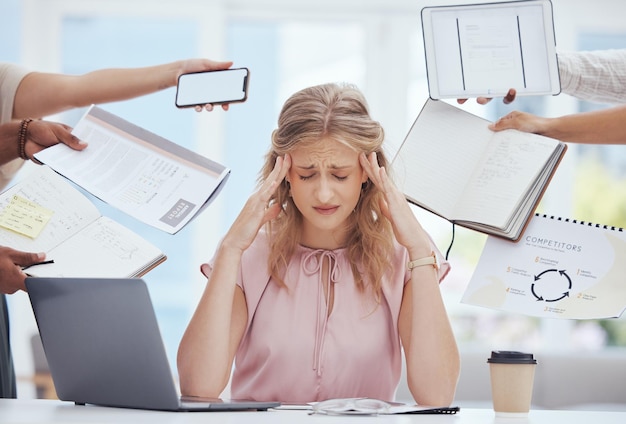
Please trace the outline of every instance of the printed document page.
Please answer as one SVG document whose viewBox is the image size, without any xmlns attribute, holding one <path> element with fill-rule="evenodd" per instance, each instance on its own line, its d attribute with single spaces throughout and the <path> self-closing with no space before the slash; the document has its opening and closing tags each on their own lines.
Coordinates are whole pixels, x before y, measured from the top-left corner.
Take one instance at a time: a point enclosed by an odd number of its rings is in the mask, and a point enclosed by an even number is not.
<svg viewBox="0 0 626 424">
<path fill-rule="evenodd" d="M 130 123 L 93 105 L 72 131 L 75 135 L 89 144 L 84 151 L 75 151 L 60 143 L 37 154 L 36 158 L 103 201 L 146 223 L 171 234 L 176 233 L 203 209 L 218 192 L 230 172 L 228 168 Z"/>
<path fill-rule="evenodd" d="M 467 92 L 479 92 L 486 87 L 508 88 L 513 87 L 526 87 L 521 47 L 519 36 L 519 21 L 516 16 L 508 16 L 504 15 L 497 21 L 480 17 L 464 17 L 458 19 L 459 27 L 459 38 L 463 71 L 462 81 Z M 543 29 L 538 26 L 534 31 Z"/>
<path fill-rule="evenodd" d="M 583 319 L 599 319 L 619 317 L 626 307 L 626 285 L 623 280 L 626 273 L 626 233 L 621 229 L 541 215 L 536 215 L 530 222 L 521 240 L 517 244 L 493 237 L 488 237 L 477 266 L 462 299 L 463 303 L 544 318 Z"/>
</svg>

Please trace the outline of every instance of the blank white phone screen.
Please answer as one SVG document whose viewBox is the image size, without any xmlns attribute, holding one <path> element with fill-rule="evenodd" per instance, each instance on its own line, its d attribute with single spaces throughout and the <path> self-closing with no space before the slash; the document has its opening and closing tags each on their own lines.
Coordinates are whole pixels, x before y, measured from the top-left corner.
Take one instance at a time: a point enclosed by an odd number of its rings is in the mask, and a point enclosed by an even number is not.
<svg viewBox="0 0 626 424">
<path fill-rule="evenodd" d="M 246 99 L 247 80 L 248 76 L 248 70 L 243 68 L 225 70 L 184 74 L 179 77 L 176 98 L 176 105 L 180 107 L 206 104 L 213 103 L 222 103 L 236 101 L 242 101 Z"/>
</svg>

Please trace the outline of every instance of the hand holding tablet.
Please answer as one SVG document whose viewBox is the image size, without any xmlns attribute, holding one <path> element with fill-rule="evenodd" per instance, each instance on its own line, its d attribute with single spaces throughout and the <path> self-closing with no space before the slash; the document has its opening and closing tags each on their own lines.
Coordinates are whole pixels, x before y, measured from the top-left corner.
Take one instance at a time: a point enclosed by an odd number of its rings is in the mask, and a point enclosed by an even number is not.
<svg viewBox="0 0 626 424">
<path fill-rule="evenodd" d="M 489 98 L 506 96 L 510 88 L 515 88 L 518 96 L 560 94 L 560 84 L 551 4 L 550 0 L 525 0 L 493 3 L 425 7 L 422 11 L 422 23 L 430 98 L 435 99 L 481 97 Z"/>
</svg>

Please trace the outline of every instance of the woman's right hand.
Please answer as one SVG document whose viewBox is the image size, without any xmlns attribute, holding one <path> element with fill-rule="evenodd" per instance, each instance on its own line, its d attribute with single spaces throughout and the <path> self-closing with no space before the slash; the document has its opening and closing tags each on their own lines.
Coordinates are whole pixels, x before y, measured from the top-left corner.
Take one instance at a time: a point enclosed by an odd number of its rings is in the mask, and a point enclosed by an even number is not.
<svg viewBox="0 0 626 424">
<path fill-rule="evenodd" d="M 243 252 L 248 248 L 256 237 L 259 231 L 264 224 L 276 218 L 281 212 L 282 205 L 276 204 L 269 205 L 270 198 L 274 193 L 285 177 L 291 166 L 291 157 L 287 154 L 283 157 L 277 157 L 275 165 L 268 177 L 254 194 L 249 198 L 223 240 L 221 246 L 237 249 Z"/>
</svg>

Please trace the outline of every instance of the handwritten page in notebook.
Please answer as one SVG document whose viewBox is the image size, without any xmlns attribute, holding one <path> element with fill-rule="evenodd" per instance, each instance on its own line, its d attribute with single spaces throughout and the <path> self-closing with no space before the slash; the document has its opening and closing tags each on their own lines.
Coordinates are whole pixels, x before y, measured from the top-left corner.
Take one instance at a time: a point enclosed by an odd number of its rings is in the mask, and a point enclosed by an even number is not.
<svg viewBox="0 0 626 424">
<path fill-rule="evenodd" d="M 511 211 L 527 198 L 523 195 L 533 186 L 544 169 L 544 165 L 551 159 L 557 141 L 551 139 L 511 130 L 491 134 L 490 143 L 470 180 L 470 184 L 458 204 L 453 216 L 459 219 L 476 222 L 486 217 L 497 226 L 504 226 L 511 217 Z"/>
<path fill-rule="evenodd" d="M 398 186 L 412 201 L 439 215 L 450 218 L 454 215 L 458 199 L 462 198 L 474 170 L 475 163 L 479 162 L 487 147 L 491 132 L 487 127 L 488 121 L 480 120 L 478 125 L 475 119 L 458 109 L 447 105 L 443 102 L 427 101 L 408 133 L 393 162 Z"/>
<path fill-rule="evenodd" d="M 54 259 L 54 263 L 36 266 L 28 269 L 29 275 L 35 276 L 58 277 L 85 277 L 96 276 L 100 278 L 134 277 L 142 275 L 164 258 L 160 250 L 124 226 L 109 218 L 102 216 L 83 230 L 47 253 L 47 257 Z"/>
<path fill-rule="evenodd" d="M 32 173 L 0 195 L 0 213 L 5 212 L 15 197 L 26 199 L 39 208 L 51 211 L 50 217 L 35 237 L 31 237 L 6 226 L 0 226 L 0 244 L 20 250 L 32 252 L 46 252 L 46 259 L 52 259 L 54 263 L 35 266 L 27 269 L 28 274 L 34 276 L 59 277 L 139 277 L 166 259 L 165 255 L 158 248 L 129 229 L 107 217 L 103 217 L 92 202 L 76 189 L 63 177 L 45 165 L 32 170 Z M 27 215 L 19 216 L 17 221 L 28 220 Z"/>
<path fill-rule="evenodd" d="M 518 206 L 526 200 L 526 193 L 534 187 L 539 176 L 543 174 L 547 164 L 555 159 L 555 152 L 561 141 L 513 130 L 509 130 L 495 133 L 488 129 L 488 121 L 442 101 L 428 99 L 395 157 L 393 165 L 398 178 L 398 185 L 409 200 L 449 220 L 475 222 L 503 229 L 510 222 Z"/>
<path fill-rule="evenodd" d="M 15 249 L 36 252 L 47 252 L 84 228 L 100 216 L 98 209 L 83 195 L 49 167 L 43 166 L 33 171 L 27 178 L 5 191 L 0 197 L 0 210 L 4 210 L 10 203 L 13 196 L 18 196 L 26 199 L 54 212 L 45 227 L 36 238 L 31 238 L 17 232 L 8 230 L 0 232 L 0 245 L 10 246 Z"/>
</svg>

